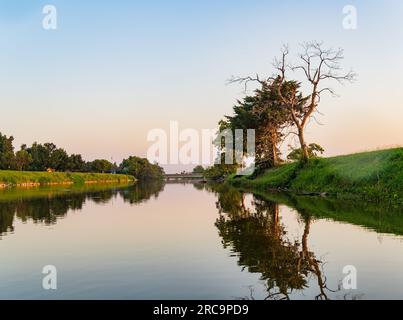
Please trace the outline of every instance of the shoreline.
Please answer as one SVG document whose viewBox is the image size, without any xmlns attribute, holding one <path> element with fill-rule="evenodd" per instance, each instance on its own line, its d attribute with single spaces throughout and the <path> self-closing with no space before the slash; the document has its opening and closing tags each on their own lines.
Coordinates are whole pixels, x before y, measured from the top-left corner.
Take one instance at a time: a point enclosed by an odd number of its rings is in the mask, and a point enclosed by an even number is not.
<svg viewBox="0 0 403 320">
<path fill-rule="evenodd" d="M 318 158 L 310 160 L 306 165 L 297 162 L 285 164 L 268 170 L 261 175 L 255 177 L 234 175 L 227 177 L 224 181 L 235 187 L 258 192 L 285 192 L 301 196 L 308 196 L 326 198 L 351 199 L 359 199 L 371 202 L 383 202 L 387 201 L 395 205 L 403 206 L 403 148 L 399 148 L 327 158 Z"/>
<path fill-rule="evenodd" d="M 20 171 L 0 171 L 0 190 L 12 188 L 33 188 L 42 186 L 83 185 L 104 184 L 125 183 L 136 182 L 137 180 L 133 176 L 120 174 L 96 173 L 74 173 L 56 172 L 52 173 L 44 172 Z"/>
</svg>

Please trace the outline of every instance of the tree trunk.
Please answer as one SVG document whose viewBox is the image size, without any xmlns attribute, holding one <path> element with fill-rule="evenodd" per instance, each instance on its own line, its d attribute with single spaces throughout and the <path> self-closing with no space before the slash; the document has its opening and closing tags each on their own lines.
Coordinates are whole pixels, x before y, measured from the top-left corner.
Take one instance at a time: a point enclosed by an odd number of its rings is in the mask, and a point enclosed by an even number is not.
<svg viewBox="0 0 403 320">
<path fill-rule="evenodd" d="M 304 133 L 304 129 L 303 127 L 298 129 L 298 133 L 299 141 L 301 146 L 302 160 L 303 162 L 307 162 L 309 158 L 308 148 L 306 143 L 305 140 Z"/>
<path fill-rule="evenodd" d="M 279 162 L 278 158 L 277 149 L 276 145 L 273 142 L 272 147 L 272 154 L 273 160 L 272 158 L 273 164 L 274 167 L 278 166 Z"/>
<path fill-rule="evenodd" d="M 278 166 L 279 162 L 279 159 L 277 149 L 277 139 L 278 141 L 277 133 L 276 131 L 272 131 L 271 134 L 271 148 L 273 167 Z"/>
</svg>

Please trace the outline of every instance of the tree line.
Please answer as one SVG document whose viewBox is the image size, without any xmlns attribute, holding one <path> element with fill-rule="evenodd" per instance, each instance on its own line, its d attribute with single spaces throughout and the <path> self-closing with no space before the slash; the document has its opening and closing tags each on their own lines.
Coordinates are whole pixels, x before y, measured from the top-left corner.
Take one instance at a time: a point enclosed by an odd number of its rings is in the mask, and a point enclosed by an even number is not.
<svg viewBox="0 0 403 320">
<path fill-rule="evenodd" d="M 341 62 L 344 58 L 342 49 L 329 49 L 323 48 L 323 44 L 318 42 L 307 42 L 302 45 L 302 51 L 298 56 L 298 63 L 292 64 L 289 60 L 289 47 L 283 47 L 281 57 L 274 62 L 275 72 L 271 77 L 262 78 L 258 75 L 251 77 L 239 77 L 231 79 L 229 83 L 240 83 L 245 85 L 245 92 L 249 83 L 257 84 L 257 88 L 253 92 L 237 102 L 233 109 L 233 115 L 227 116 L 219 122 L 220 131 L 231 130 L 236 138 L 235 130 L 244 129 L 255 129 L 255 151 L 253 155 L 243 154 L 244 157 L 251 156 L 255 157 L 255 164 L 259 171 L 280 165 L 284 161 L 281 157 L 280 146 L 290 134 L 296 135 L 298 142 L 298 148 L 293 148 L 287 160 L 297 160 L 304 164 L 311 158 L 324 151 L 322 147 L 315 143 L 307 143 L 305 135 L 306 127 L 316 115 L 323 93 L 335 94 L 329 85 L 332 81 L 340 83 L 353 81 L 357 75 L 352 71 L 344 73 L 341 67 Z M 213 176 L 222 172 L 233 172 L 243 164 L 238 163 L 228 166 L 221 161 L 218 165 L 213 166 L 208 173 Z M 220 136 L 215 143 L 219 147 L 221 160 L 225 158 L 225 153 L 229 151 L 227 143 Z M 303 81 L 299 81 L 294 78 L 300 79 L 302 74 Z M 246 141 L 245 135 L 242 141 Z M 293 77 L 288 76 L 291 72 Z"/>
<path fill-rule="evenodd" d="M 121 173 L 133 175 L 139 180 L 144 180 L 162 178 L 164 173 L 162 168 L 157 164 L 152 164 L 146 159 L 134 156 L 124 159 L 119 165 L 105 159 L 97 159 L 93 161 L 85 161 L 80 154 L 69 154 L 62 148 L 57 147 L 54 143 L 46 143 L 42 144 L 35 142 L 30 146 L 24 144 L 15 153 L 13 144 L 14 138 L 11 136 L 7 136 L 0 133 L 0 170 L 35 171 L 81 172 L 104 173 Z"/>
</svg>

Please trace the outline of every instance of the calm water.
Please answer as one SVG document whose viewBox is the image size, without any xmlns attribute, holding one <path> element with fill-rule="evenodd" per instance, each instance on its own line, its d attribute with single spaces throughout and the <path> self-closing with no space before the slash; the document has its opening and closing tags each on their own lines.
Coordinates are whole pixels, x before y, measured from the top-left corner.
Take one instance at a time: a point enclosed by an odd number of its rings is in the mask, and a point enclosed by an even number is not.
<svg viewBox="0 0 403 320">
<path fill-rule="evenodd" d="M 136 186 L 104 189 L 99 187 L 83 190 L 62 188 L 0 191 L 0 298 L 34 299 L 98 299 L 102 298 L 137 299 L 309 299 L 321 298 L 342 299 L 362 299 L 403 298 L 403 236 L 403 213 L 385 206 L 368 205 L 321 199 L 294 197 L 290 195 L 258 195 L 246 194 L 225 186 L 211 186 L 187 184 L 150 184 Z M 42 289 L 42 268 L 47 264 L 57 267 L 58 289 L 49 291 Z M 343 267 L 353 265 L 357 271 L 357 290 L 345 290 L 341 284 L 344 277 Z"/>
</svg>

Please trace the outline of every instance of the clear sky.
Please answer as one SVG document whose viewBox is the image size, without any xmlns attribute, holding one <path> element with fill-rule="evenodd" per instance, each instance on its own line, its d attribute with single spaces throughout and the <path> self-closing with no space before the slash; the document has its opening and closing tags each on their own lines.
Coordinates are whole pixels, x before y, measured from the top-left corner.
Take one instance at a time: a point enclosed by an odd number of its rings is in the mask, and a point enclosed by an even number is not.
<svg viewBox="0 0 403 320">
<path fill-rule="evenodd" d="M 345 48 L 344 66 L 351 67 L 360 75 L 355 84 L 335 88 L 341 98 L 323 98 L 318 119 L 323 125 L 313 123 L 308 129 L 308 140 L 325 146 L 327 156 L 403 144 L 403 94 L 401 77 L 403 73 L 403 4 L 401 0 L 378 1 L 374 0 L 356 1 L 260 1 L 256 0 L 156 1 L 0 0 L 0 131 L 16 138 L 16 147 L 23 143 L 52 141 L 70 153 L 81 153 L 87 160 L 102 158 L 118 160 L 132 154 L 144 156 L 150 144 L 146 139 L 148 131 L 154 128 L 168 128 L 169 120 L 178 120 L 181 128 L 215 128 L 218 121 L 225 114 L 229 114 L 236 99 L 243 96 L 243 87 L 235 85 L 228 86 L 226 82 L 232 75 L 271 74 L 271 63 L 283 43 L 288 43 L 294 53 L 302 41 L 323 40 L 328 46 Z M 58 30 L 43 30 L 42 25 L 42 7 L 47 4 L 55 5 L 58 11 Z M 348 4 L 355 5 L 358 11 L 358 30 L 343 29 L 343 7 Z"/>
</svg>

